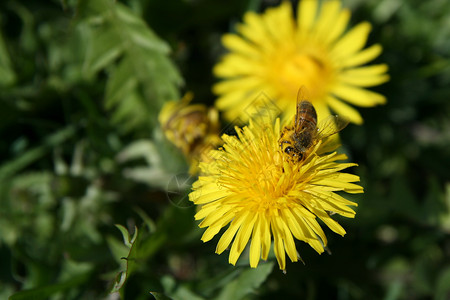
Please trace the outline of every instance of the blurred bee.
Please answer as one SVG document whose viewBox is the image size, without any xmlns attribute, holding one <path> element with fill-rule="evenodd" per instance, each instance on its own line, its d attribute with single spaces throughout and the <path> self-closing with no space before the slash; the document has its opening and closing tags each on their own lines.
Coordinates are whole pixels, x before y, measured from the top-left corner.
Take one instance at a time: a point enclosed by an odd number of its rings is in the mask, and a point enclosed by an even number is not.
<svg viewBox="0 0 450 300">
<path fill-rule="evenodd" d="M 317 114 L 313 105 L 307 100 L 305 88 L 303 87 L 299 89 L 297 97 L 297 104 L 296 113 L 292 125 L 284 127 L 279 140 L 281 151 L 287 155 L 290 161 L 297 163 L 304 160 L 309 149 L 319 141 L 327 138 L 332 135 L 337 133 L 343 129 L 348 125 L 349 121 L 336 115 L 330 116 L 317 125 Z"/>
</svg>

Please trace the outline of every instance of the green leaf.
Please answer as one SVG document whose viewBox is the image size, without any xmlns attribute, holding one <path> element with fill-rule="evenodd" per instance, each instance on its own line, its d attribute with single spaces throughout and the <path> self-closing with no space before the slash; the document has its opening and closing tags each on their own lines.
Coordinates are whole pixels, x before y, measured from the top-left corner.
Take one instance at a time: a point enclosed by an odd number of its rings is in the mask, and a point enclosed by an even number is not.
<svg viewBox="0 0 450 300">
<path fill-rule="evenodd" d="M 205 299 L 201 297 L 192 292 L 185 284 L 178 284 L 175 279 L 171 276 L 165 275 L 167 276 L 162 277 L 161 279 L 161 283 L 164 288 L 165 294 L 170 295 L 171 300 L 172 299 L 197 300 L 201 300 Z"/>
<path fill-rule="evenodd" d="M 157 292 L 150 292 L 151 295 L 157 300 L 171 300 L 171 298 L 161 293 Z"/>
<path fill-rule="evenodd" d="M 52 148 L 62 143 L 71 137 L 76 133 L 76 127 L 71 125 L 68 126 L 54 133 L 49 136 L 43 141 L 42 145 L 29 150 L 17 158 L 7 162 L 0 166 L 0 178 L 6 178 L 20 171 L 49 152 Z"/>
<path fill-rule="evenodd" d="M 388 286 L 387 293 L 384 299 L 385 300 L 393 300 L 400 299 L 402 292 L 404 289 L 404 283 L 400 280 L 392 280 L 389 284 Z"/>
<path fill-rule="evenodd" d="M 146 224 L 150 233 L 154 233 L 156 229 L 156 225 L 155 223 L 142 208 L 141 208 L 137 206 L 133 208 L 140 217 L 141 217 L 144 222 L 145 226 Z"/>
<path fill-rule="evenodd" d="M 255 291 L 266 279 L 273 269 L 274 263 L 272 262 L 260 264 L 256 269 L 247 268 L 243 270 L 239 270 L 240 274 L 223 288 L 223 289 L 219 295 L 216 299 L 218 300 L 235 299 L 241 299 L 245 296 Z"/>
<path fill-rule="evenodd" d="M 116 280 L 112 289 L 110 292 L 112 293 L 116 292 L 120 292 L 130 274 L 136 269 L 137 265 L 137 241 L 139 236 L 139 232 L 136 226 L 135 231 L 133 236 L 131 237 L 127 229 L 121 225 L 115 225 L 121 231 L 123 238 L 125 246 L 130 249 L 126 257 L 120 257 L 121 261 L 121 268 L 117 276 L 116 275 Z"/>
<path fill-rule="evenodd" d="M 165 43 L 161 42 L 157 36 L 150 30 L 144 30 L 147 26 L 143 20 L 139 18 L 129 9 L 125 6 L 118 4 L 116 12 L 118 18 L 130 27 L 130 37 L 133 42 L 140 47 L 159 52 L 165 54 L 169 54 L 170 50 L 169 46 Z"/>
<path fill-rule="evenodd" d="M 142 124 L 148 123 L 150 117 L 149 114 L 149 108 L 145 106 L 145 101 L 141 94 L 137 90 L 133 89 L 128 94 L 112 105 L 116 109 L 114 115 L 113 113 L 112 121 L 117 124 L 121 124 L 121 130 L 128 131 L 134 128 L 138 127 Z M 130 119 L 129 115 L 134 115 L 134 118 Z M 138 111 L 137 108 L 141 108 Z"/>
<path fill-rule="evenodd" d="M 447 183 L 445 187 L 445 194 L 443 197 L 443 206 L 446 208 L 441 211 L 439 218 L 440 216 L 440 224 L 441 228 L 445 231 L 450 232 L 450 183 Z"/>
<path fill-rule="evenodd" d="M 11 63 L 7 49 L 2 36 L 1 31 L 0 34 L 0 86 L 5 86 L 12 85 L 16 80 L 16 76 L 12 68 Z"/>
<path fill-rule="evenodd" d="M 91 273 L 89 272 L 71 279 L 57 284 L 47 285 L 23 291 L 14 294 L 8 299 L 13 300 L 25 300 L 32 299 L 36 300 L 43 299 L 48 299 L 52 295 L 56 293 L 61 292 L 80 285 L 88 281 Z"/>
<path fill-rule="evenodd" d="M 95 73 L 113 63 L 121 54 L 123 50 L 123 45 L 117 43 L 116 33 L 112 28 L 106 27 L 102 27 L 92 32 L 91 45 L 83 69 L 90 74 Z"/>
<path fill-rule="evenodd" d="M 129 247 L 128 247 L 121 241 L 112 236 L 108 236 L 106 239 L 108 244 L 108 246 L 115 260 L 118 264 L 122 266 L 124 262 L 123 258 L 128 256 L 126 255 L 128 255 L 130 251 Z M 121 271 L 125 270 L 125 268 L 122 268 Z"/>
<path fill-rule="evenodd" d="M 114 225 L 120 230 L 123 236 L 123 238 L 124 242 L 127 247 L 131 248 L 133 244 L 136 239 L 138 232 L 138 230 L 136 226 L 135 228 L 135 232 L 133 236 L 134 237 L 130 237 L 128 230 L 123 226 L 119 224 Z"/>
<path fill-rule="evenodd" d="M 134 76 L 129 76 L 134 72 L 134 68 L 133 63 L 130 57 L 124 57 L 120 62 L 113 70 L 110 75 L 109 79 L 107 83 L 105 98 L 105 105 L 107 109 L 111 109 L 131 92 L 135 91 L 139 83 L 138 79 Z"/>
<path fill-rule="evenodd" d="M 104 103 L 105 108 L 112 111 L 112 122 L 120 125 L 120 129 L 126 132 L 141 127 L 146 129 L 155 125 L 157 115 L 163 103 L 169 100 L 175 100 L 179 98 L 178 87 L 182 82 L 179 72 L 169 58 L 170 47 L 153 32 L 141 18 L 120 2 L 114 2 L 107 0 L 83 0 L 80 6 L 80 14 L 85 18 L 80 22 L 80 26 L 89 22 L 91 30 L 90 41 L 84 66 L 88 77 L 104 69 L 110 75 L 107 82 Z"/>
<path fill-rule="evenodd" d="M 171 293 L 172 298 L 174 299 L 193 300 L 204 300 L 205 298 L 199 296 L 192 292 L 190 289 L 183 285 L 180 285 L 172 295 Z"/>
<path fill-rule="evenodd" d="M 450 267 L 447 267 L 446 269 L 441 272 L 439 277 L 438 278 L 435 290 L 436 291 L 434 299 L 436 300 L 440 300 L 449 299 L 450 293 Z"/>
</svg>

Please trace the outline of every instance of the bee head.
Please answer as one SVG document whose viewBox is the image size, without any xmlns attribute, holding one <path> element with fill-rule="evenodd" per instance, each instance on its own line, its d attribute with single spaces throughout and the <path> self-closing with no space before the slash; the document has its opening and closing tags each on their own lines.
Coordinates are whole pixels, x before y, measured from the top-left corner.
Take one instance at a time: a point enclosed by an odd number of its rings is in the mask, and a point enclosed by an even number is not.
<svg viewBox="0 0 450 300">
<path fill-rule="evenodd" d="M 284 152 L 290 156 L 293 160 L 297 161 L 301 161 L 303 158 L 303 153 L 300 152 L 295 150 L 295 148 L 291 146 L 289 146 L 284 149 Z"/>
<path fill-rule="evenodd" d="M 292 152 L 293 154 L 294 148 L 291 146 L 289 146 L 285 148 L 284 151 L 286 154 L 291 155 Z"/>
</svg>

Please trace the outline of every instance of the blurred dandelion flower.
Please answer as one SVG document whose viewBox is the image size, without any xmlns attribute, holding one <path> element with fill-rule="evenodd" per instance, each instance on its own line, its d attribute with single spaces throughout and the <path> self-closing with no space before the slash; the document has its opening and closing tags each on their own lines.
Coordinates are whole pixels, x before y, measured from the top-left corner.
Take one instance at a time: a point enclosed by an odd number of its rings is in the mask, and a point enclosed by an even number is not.
<svg viewBox="0 0 450 300">
<path fill-rule="evenodd" d="M 303 161 L 294 163 L 283 156 L 279 146 L 280 130 L 280 119 L 271 122 L 251 121 L 249 126 L 242 129 L 236 127 L 238 137 L 223 135 L 223 148 L 211 151 L 210 156 L 215 158 L 208 162 L 200 162 L 202 174 L 194 184 L 189 199 L 199 206 L 199 210 L 195 216 L 197 220 L 203 219 L 199 227 L 207 227 L 202 237 L 202 241 L 207 242 L 217 235 L 221 229 L 229 224 L 218 243 L 216 253 L 220 254 L 231 245 L 229 262 L 234 265 L 250 240 L 249 257 L 251 268 L 257 267 L 260 259 L 267 260 L 273 237 L 274 245 L 274 252 L 281 270 L 286 268 L 285 252 L 293 263 L 301 258 L 297 253 L 294 238 L 306 242 L 319 253 L 323 252 L 328 240 L 318 222 L 318 218 L 333 231 L 343 236 L 345 231 L 330 215 L 337 214 L 353 219 L 355 213 L 348 205 L 358 205 L 335 193 L 341 191 L 352 193 L 363 193 L 363 188 L 353 182 L 360 181 L 358 176 L 339 171 L 357 164 L 337 162 L 348 158 L 344 155 L 333 152 L 337 147 L 330 147 L 328 140 L 320 140 L 308 153 Z"/>
<path fill-rule="evenodd" d="M 219 136 L 219 128 L 220 128 L 217 109 L 213 108 L 208 108 L 204 105 L 200 104 L 189 104 L 193 97 L 191 93 L 187 93 L 180 101 L 171 101 L 166 103 L 161 110 L 159 117 L 159 121 L 166 138 L 181 150 L 190 163 L 190 173 L 194 174 L 198 172 L 198 162 L 208 160 L 206 155 L 211 149 L 215 148 L 221 144 L 221 140 Z"/>
<path fill-rule="evenodd" d="M 294 20 L 291 4 L 285 1 L 279 7 L 267 9 L 262 15 L 251 12 L 245 14 L 243 23 L 237 26 L 237 34 L 224 34 L 222 41 L 224 46 L 230 50 L 214 68 L 214 72 L 217 77 L 224 79 L 213 87 L 213 91 L 219 96 L 216 103 L 217 108 L 222 111 L 227 119 L 232 120 L 239 118 L 245 123 L 250 117 L 242 112 L 251 105 L 251 101 L 259 92 L 263 91 L 275 98 L 279 107 L 285 113 L 282 120 L 289 120 L 295 113 L 293 104 L 298 88 L 304 86 L 315 93 L 310 98 L 322 118 L 328 116 L 330 108 L 337 113 L 346 117 L 353 123 L 362 124 L 363 120 L 358 111 L 350 105 L 368 107 L 385 103 L 386 99 L 383 95 L 367 90 L 366 87 L 374 86 L 388 81 L 389 77 L 386 73 L 388 68 L 386 64 L 362 66 L 377 57 L 383 49 L 378 43 L 363 50 L 372 26 L 367 22 L 362 22 L 346 32 L 350 14 L 349 9 L 341 9 L 341 1 L 323 1 L 320 9 L 318 0 L 303 0 L 298 4 L 297 21 Z"/>
</svg>

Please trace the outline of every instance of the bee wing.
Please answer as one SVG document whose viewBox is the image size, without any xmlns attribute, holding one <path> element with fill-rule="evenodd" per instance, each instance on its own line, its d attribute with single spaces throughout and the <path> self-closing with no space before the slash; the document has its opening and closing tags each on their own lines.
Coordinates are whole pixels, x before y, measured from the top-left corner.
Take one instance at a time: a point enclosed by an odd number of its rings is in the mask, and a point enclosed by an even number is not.
<svg viewBox="0 0 450 300">
<path fill-rule="evenodd" d="M 324 139 L 343 130 L 349 123 L 349 120 L 345 118 L 341 117 L 337 115 L 331 115 L 319 123 L 318 128 L 317 138 L 320 139 Z"/>
<path fill-rule="evenodd" d="M 309 92 L 307 88 L 303 85 L 299 88 L 297 95 L 296 104 L 296 111 L 294 127 L 295 132 L 298 132 L 301 127 L 303 121 L 304 120 L 300 119 L 301 113 L 300 111 L 301 107 L 300 103 L 303 101 L 309 101 Z"/>
</svg>

